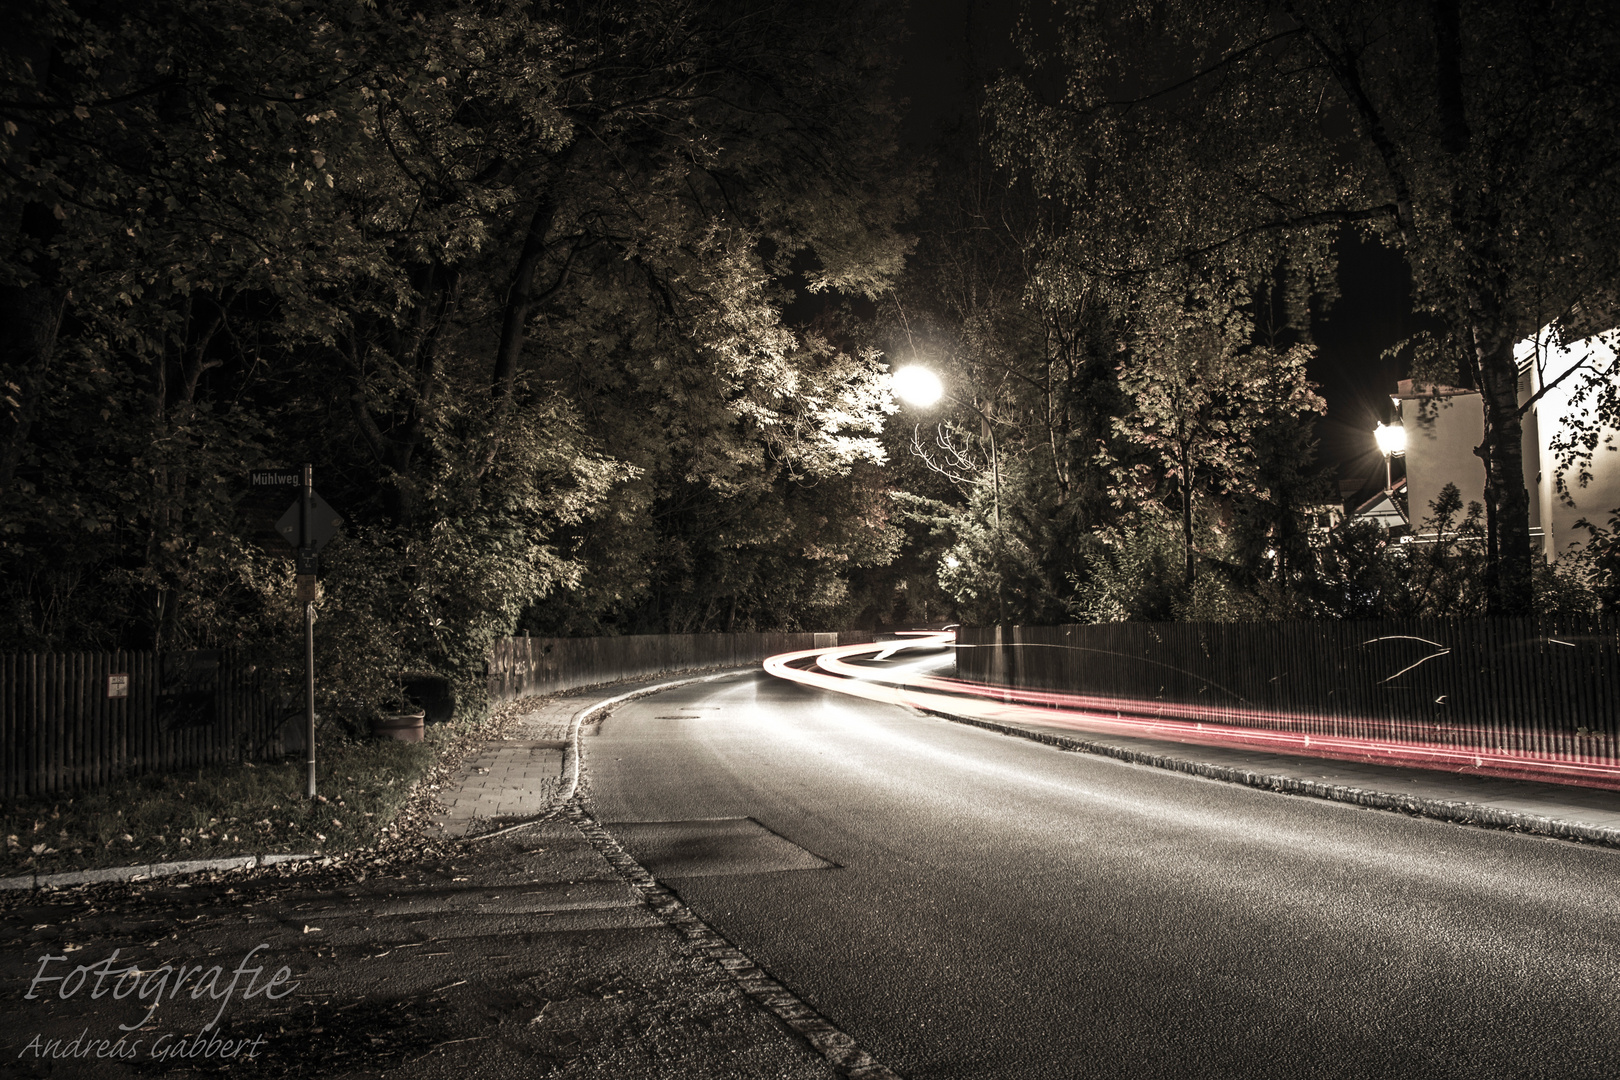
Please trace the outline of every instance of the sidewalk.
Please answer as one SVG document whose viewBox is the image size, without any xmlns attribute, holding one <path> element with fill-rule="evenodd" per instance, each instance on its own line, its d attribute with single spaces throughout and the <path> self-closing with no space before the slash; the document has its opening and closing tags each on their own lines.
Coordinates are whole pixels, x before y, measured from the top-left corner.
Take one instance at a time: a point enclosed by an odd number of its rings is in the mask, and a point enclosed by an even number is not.
<svg viewBox="0 0 1620 1080">
<path fill-rule="evenodd" d="M 731 677 L 748 669 L 720 671 L 606 686 L 536 701 L 533 711 L 522 714 L 502 738 L 489 741 L 438 794 L 447 809 L 430 824 L 443 835 L 467 838 L 492 850 L 545 829 L 553 844 L 569 827 L 624 883 L 627 890 L 660 925 L 676 930 L 690 950 L 713 964 L 745 996 L 782 1026 L 760 1048 L 767 1061 L 773 1057 L 800 1069 L 822 1070 L 861 1080 L 895 1080 L 895 1074 L 690 912 L 675 894 L 649 874 L 575 799 L 579 782 L 579 737 L 601 722 L 617 703 L 691 683 Z M 537 827 L 532 820 L 543 815 L 546 820 Z"/>
<path fill-rule="evenodd" d="M 219 1072 L 243 1062 L 277 1076 L 388 1076 L 411 1080 L 543 1074 L 565 1080 L 835 1080 L 839 1076 L 890 1080 L 891 1074 L 689 913 L 677 897 L 646 874 L 595 821 L 564 800 L 576 788 L 573 756 L 559 745 L 577 723 L 639 688 L 634 683 L 541 701 L 499 740 L 490 742 L 442 792 L 441 832 L 470 840 L 426 845 L 419 857 L 324 864 L 320 860 L 266 870 L 16 891 L 0 897 L 0 1057 L 5 1075 L 120 1078 L 185 1067 Z M 280 993 L 256 993 L 233 982 L 224 995 L 179 984 L 141 1024 L 148 1001 L 93 991 L 97 971 L 201 974 L 210 963 L 284 979 Z M 47 992 L 28 997 L 44 955 L 57 956 L 55 976 L 89 964 L 89 983 L 46 983 Z M 518 829 L 500 827 L 514 815 L 526 819 Z"/>
<path fill-rule="evenodd" d="M 1111 735 L 1089 736 L 1069 728 L 1029 723 L 994 722 L 929 710 L 943 718 L 1069 749 L 1284 793 L 1328 799 L 1462 823 L 1620 846 L 1620 793 L 1572 786 L 1231 749 Z"/>
<path fill-rule="evenodd" d="M 447 809 L 432 819 L 432 826 L 440 835 L 466 836 L 516 821 L 535 817 L 552 809 L 564 782 L 564 767 L 569 749 L 570 727 L 575 714 L 599 700 L 613 696 L 611 691 L 584 697 L 560 697 L 541 700 L 534 711 L 524 714 L 505 738 L 486 743 L 482 751 L 467 760 L 459 775 L 439 792 L 439 800 Z"/>
</svg>

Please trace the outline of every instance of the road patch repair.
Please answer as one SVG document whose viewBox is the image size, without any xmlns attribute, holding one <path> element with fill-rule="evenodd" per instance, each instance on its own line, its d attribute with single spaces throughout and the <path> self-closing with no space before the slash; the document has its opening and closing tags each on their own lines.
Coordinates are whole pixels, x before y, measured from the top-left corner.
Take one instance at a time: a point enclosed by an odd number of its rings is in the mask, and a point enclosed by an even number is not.
<svg viewBox="0 0 1620 1080">
<path fill-rule="evenodd" d="M 836 864 L 818 857 L 749 818 L 725 818 L 688 821 L 629 822 L 604 823 L 604 827 L 656 878 L 705 877 L 836 868 Z"/>
</svg>

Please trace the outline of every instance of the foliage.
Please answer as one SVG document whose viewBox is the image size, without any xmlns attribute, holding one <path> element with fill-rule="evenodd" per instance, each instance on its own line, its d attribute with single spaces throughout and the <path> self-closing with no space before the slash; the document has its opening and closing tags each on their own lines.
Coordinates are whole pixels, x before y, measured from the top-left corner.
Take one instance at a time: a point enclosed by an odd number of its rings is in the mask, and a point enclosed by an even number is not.
<svg viewBox="0 0 1620 1080">
<path fill-rule="evenodd" d="M 1043 209 L 1028 187 L 1006 186 L 972 131 L 959 131 L 936 147 L 934 184 L 915 222 L 917 249 L 906 278 L 885 310 L 884 345 L 894 364 L 915 363 L 934 369 L 950 390 L 934 411 L 903 410 L 913 437 L 891 447 L 891 456 L 907 456 L 929 468 L 942 531 L 951 535 L 939 581 L 964 619 L 1039 622 L 1059 618 L 1089 532 L 1109 518 L 1106 475 L 1096 459 L 1114 438 L 1109 416 L 1121 409 L 1115 366 L 1116 319 L 1110 296 L 1081 282 L 1052 275 L 1040 261 Z"/>
<path fill-rule="evenodd" d="M 574 6 L 423 0 L 396 7 L 164 0 L 130 7 L 82 0 L 29 0 L 1 57 L 10 93 L 0 156 L 0 302 L 27 315 L 0 331 L 7 402 L 0 426 L 0 592 L 9 615 L 2 648 L 262 646 L 287 651 L 299 622 L 271 509 L 242 490 L 248 469 L 313 461 L 317 487 L 349 524 L 326 552 L 318 638 L 336 709 L 356 718 L 387 705 L 406 669 L 475 679 L 487 643 L 525 620 L 580 632 L 797 626 L 843 610 L 849 571 L 893 558 L 888 498 L 870 473 L 887 398 L 877 356 L 781 320 L 790 275 L 803 272 L 811 289 L 872 295 L 897 273 L 905 244 L 891 226 L 911 188 L 889 168 L 894 117 L 883 87 L 887 17 L 842 0 L 742 5 L 719 0 Z"/>
<path fill-rule="evenodd" d="M 1183 554 L 1179 536 L 1162 526 L 1125 527 L 1087 558 L 1084 575 L 1074 577 L 1075 595 L 1070 605 L 1070 615 L 1077 621 L 1089 623 L 1132 621 L 1137 622 L 1173 621 L 1178 617 L 1177 600 L 1186 596 L 1177 566 Z"/>
<path fill-rule="evenodd" d="M 1313 570 L 1301 570 L 1302 590 L 1309 599 L 1313 614 L 1346 619 L 1404 618 L 1420 616 L 1465 617 L 1485 614 L 1485 591 L 1480 556 L 1485 540 L 1482 505 L 1472 502 L 1465 510 L 1457 487 L 1447 484 L 1430 507 L 1430 514 L 1407 535 L 1393 536 L 1375 523 L 1349 522 L 1330 533 Z"/>
<path fill-rule="evenodd" d="M 1266 551 L 1280 543 L 1297 553 L 1304 503 L 1319 497 L 1306 416 L 1323 408 L 1303 373 L 1312 348 L 1298 329 L 1304 275 L 1296 267 L 1210 262 L 1197 272 L 1180 269 L 1133 277 L 1098 273 L 1086 249 L 1104 238 L 1088 225 L 1086 200 L 1028 169 L 1012 177 L 996 171 L 985 145 L 966 145 L 963 131 L 938 147 L 934 187 L 923 202 L 916 257 L 889 314 L 886 349 L 892 357 L 933 367 L 950 389 L 928 428 L 918 423 L 909 451 L 955 490 L 943 500 L 955 538 L 939 578 L 968 621 L 1052 622 L 1075 610 L 1115 618 L 1119 609 L 1170 611 L 1168 603 L 1119 599 L 1137 537 L 1158 533 L 1161 516 L 1182 521 L 1182 581 L 1195 577 L 1194 533 L 1208 533 L 1203 558 L 1223 561 L 1222 573 L 1244 583 L 1266 573 Z M 1236 519 L 1245 531 L 1241 545 L 1226 536 Z M 1204 502 L 1225 524 L 1201 523 Z"/>
<path fill-rule="evenodd" d="M 1550 614 L 1603 612 L 1611 615 L 1620 610 L 1620 510 L 1611 515 L 1607 529 L 1583 519 L 1575 524 L 1588 532 L 1588 539 L 1579 549 L 1562 555 L 1544 582 L 1540 599 L 1543 610 Z"/>
<path fill-rule="evenodd" d="M 1071 208 L 1060 234 L 1068 264 L 1107 281 L 1140 282 L 1180 267 L 1219 265 L 1241 278 L 1285 262 L 1295 267 L 1303 287 L 1331 296 L 1330 240 L 1343 228 L 1359 228 L 1401 250 L 1412 270 L 1420 306 L 1447 327 L 1436 360 L 1482 393 L 1486 408 L 1488 585 L 1493 612 L 1527 612 L 1531 601 L 1528 502 L 1522 479 L 1515 342 L 1605 296 L 1620 268 L 1613 228 L 1617 200 L 1615 132 L 1595 119 L 1615 111 L 1617 84 L 1609 75 L 1617 30 L 1596 5 L 1387 4 L 1347 0 L 1283 4 L 1180 1 L 1164 5 L 1090 4 L 1051 11 L 1052 45 L 1037 41 L 1029 21 L 1023 45 L 1030 71 L 1001 79 L 992 94 L 999 157 Z"/>
<path fill-rule="evenodd" d="M 1201 289 L 1173 305 L 1157 297 L 1156 310 L 1135 312 L 1133 322 L 1140 326 L 1121 370 L 1121 385 L 1132 407 L 1114 422 L 1124 441 L 1146 450 L 1146 460 L 1120 466 L 1116 501 L 1136 503 L 1155 492 L 1161 480 L 1174 483 L 1183 540 L 1184 583 L 1190 587 L 1196 582 L 1193 507 L 1201 487 L 1223 496 L 1243 495 L 1263 503 L 1273 495 L 1259 483 L 1257 444 L 1264 433 L 1295 421 L 1303 412 L 1326 410 L 1304 375 L 1311 348 L 1301 343 L 1282 351 L 1251 343 L 1254 329 L 1239 306 L 1228 306 L 1234 285 L 1220 291 Z"/>
</svg>

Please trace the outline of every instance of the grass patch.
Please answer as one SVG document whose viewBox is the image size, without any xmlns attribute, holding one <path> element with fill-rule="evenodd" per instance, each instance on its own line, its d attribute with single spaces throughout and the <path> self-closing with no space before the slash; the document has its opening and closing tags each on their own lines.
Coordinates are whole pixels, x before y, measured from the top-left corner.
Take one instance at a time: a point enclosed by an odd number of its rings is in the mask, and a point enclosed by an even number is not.
<svg viewBox="0 0 1620 1080">
<path fill-rule="evenodd" d="M 5 850 L 0 855 L 0 876 L 35 872 L 44 873 L 249 854 L 306 853 L 330 854 L 375 845 L 393 829 L 396 814 L 415 785 L 439 757 L 437 743 L 454 735 L 443 729 L 430 729 L 427 742 L 412 744 L 389 740 L 325 743 L 318 749 L 318 800 L 306 800 L 307 766 L 303 760 L 215 766 L 128 779 L 70 797 L 13 803 L 0 808 L 0 835 L 5 836 Z"/>
</svg>

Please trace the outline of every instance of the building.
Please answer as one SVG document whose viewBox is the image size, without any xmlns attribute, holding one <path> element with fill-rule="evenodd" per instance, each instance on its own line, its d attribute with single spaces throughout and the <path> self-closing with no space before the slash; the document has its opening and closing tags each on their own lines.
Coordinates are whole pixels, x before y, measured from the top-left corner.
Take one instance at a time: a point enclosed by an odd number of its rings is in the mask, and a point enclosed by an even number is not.
<svg viewBox="0 0 1620 1080">
<path fill-rule="evenodd" d="M 1564 489 L 1560 492 L 1559 445 L 1573 438 L 1573 421 L 1596 411 L 1593 402 L 1575 400 L 1587 371 L 1605 372 L 1609 379 L 1620 378 L 1615 364 L 1620 330 L 1611 330 L 1563 346 L 1550 329 L 1519 344 L 1515 352 L 1520 365 L 1519 398 L 1522 405 L 1541 392 L 1523 417 L 1524 479 L 1529 496 L 1532 539 L 1549 562 L 1584 542 L 1588 534 L 1575 523 L 1583 518 L 1604 527 L 1620 505 L 1620 435 L 1613 427 L 1600 427 L 1591 463 L 1564 476 Z M 1466 504 L 1484 500 L 1485 468 L 1475 449 L 1483 443 L 1483 406 L 1479 393 L 1447 386 L 1414 387 L 1412 380 L 1401 380 L 1393 400 L 1407 437 L 1405 453 L 1407 509 L 1416 531 L 1446 484 L 1455 484 Z"/>
<path fill-rule="evenodd" d="M 1558 442 L 1571 438 L 1574 419 L 1596 413 L 1595 403 L 1575 401 L 1588 370 L 1605 372 L 1613 390 L 1620 373 L 1615 364 L 1620 343 L 1620 328 L 1561 346 L 1549 330 L 1519 345 L 1516 354 L 1521 366 L 1520 401 L 1545 386 L 1545 392 L 1525 416 L 1527 489 L 1531 497 L 1532 524 L 1545 530 L 1545 552 L 1549 561 L 1586 541 L 1588 534 L 1574 524 L 1584 518 L 1603 528 L 1620 507 L 1620 432 L 1606 425 L 1597 431 L 1597 446 L 1587 467 L 1563 475 L 1564 491 L 1559 490 Z M 1536 451 L 1534 484 L 1529 476 L 1532 445 Z"/>
</svg>

